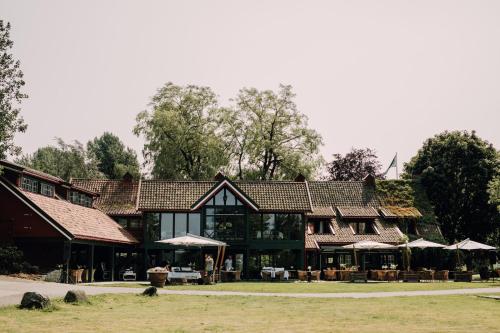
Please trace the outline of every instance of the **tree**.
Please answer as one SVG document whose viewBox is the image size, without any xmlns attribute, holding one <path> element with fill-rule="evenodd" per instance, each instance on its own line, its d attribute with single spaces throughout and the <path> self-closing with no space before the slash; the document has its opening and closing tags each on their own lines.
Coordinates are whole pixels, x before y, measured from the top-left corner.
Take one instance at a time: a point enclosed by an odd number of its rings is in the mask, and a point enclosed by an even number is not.
<svg viewBox="0 0 500 333">
<path fill-rule="evenodd" d="M 352 148 L 350 152 L 343 156 L 340 154 L 334 154 L 332 162 L 327 164 L 327 179 L 330 180 L 346 181 L 355 180 L 362 180 L 367 174 L 371 174 L 379 179 L 383 179 L 384 176 L 381 172 L 381 164 L 378 159 L 375 151 L 369 148 L 362 149 Z"/>
<path fill-rule="evenodd" d="M 133 132 L 138 136 L 144 136 L 146 142 L 143 151 L 146 165 L 152 165 L 152 176 L 157 178 L 172 179 L 211 179 L 220 169 L 228 164 L 228 150 L 223 139 L 217 132 L 218 127 L 216 114 L 220 111 L 217 101 L 216 96 L 210 88 L 191 85 L 181 87 L 169 82 L 162 87 L 152 99 L 151 110 L 142 111 L 137 117 L 137 123 Z"/>
<path fill-rule="evenodd" d="M 8 153 L 15 155 L 20 155 L 21 148 L 15 145 L 13 141 L 16 132 L 25 132 L 27 127 L 23 119 L 19 114 L 20 110 L 18 107 L 22 100 L 29 96 L 21 92 L 21 88 L 25 85 L 23 78 L 23 74 L 20 68 L 20 62 L 15 60 L 10 52 L 14 42 L 10 40 L 10 23 L 4 24 L 4 20 L 0 20 L 0 159 L 4 159 Z"/>
<path fill-rule="evenodd" d="M 98 170 L 97 163 L 87 158 L 87 153 L 83 145 L 77 141 L 72 144 L 65 143 L 62 139 L 57 138 L 57 147 L 49 146 L 40 148 L 31 155 L 25 155 L 15 161 L 16 163 L 56 176 L 68 181 L 72 178 L 104 178 L 104 175 Z"/>
<path fill-rule="evenodd" d="M 427 140 L 417 154 L 405 166 L 405 171 L 410 176 L 419 178 L 435 208 L 435 212 L 445 238 L 450 242 L 461 240 L 468 237 L 481 241 L 489 240 L 493 242 L 498 242 L 499 226 L 499 215 L 495 205 L 489 203 L 488 184 L 494 177 L 498 176 L 499 162 L 497 152 L 491 144 L 478 137 L 475 132 L 459 131 L 448 132 L 446 131 Z"/>
<path fill-rule="evenodd" d="M 489 192 L 490 198 L 489 203 L 497 206 L 497 209 L 500 213 L 500 175 L 498 176 L 497 176 L 491 180 L 488 186 L 488 194 Z"/>
<path fill-rule="evenodd" d="M 321 164 L 322 160 L 319 154 L 319 148 L 322 143 L 322 138 L 318 133 L 307 126 L 307 117 L 299 112 L 293 100 L 294 96 L 291 86 L 280 85 L 280 90 L 276 93 L 270 90 L 260 91 L 254 88 L 247 88 L 241 89 L 235 101 L 235 107 L 219 113 L 224 118 L 218 120 L 231 151 L 231 168 L 239 178 L 267 180 L 276 179 L 293 179 L 300 173 L 306 176 L 312 176 Z"/>
<path fill-rule="evenodd" d="M 121 179 L 125 173 L 129 173 L 136 178 L 140 178 L 139 164 L 136 153 L 130 148 L 126 148 L 117 136 L 108 132 L 106 132 L 99 137 L 97 137 L 87 143 L 87 150 L 92 159 L 96 161 L 98 169 L 101 172 L 109 179 Z"/>
</svg>

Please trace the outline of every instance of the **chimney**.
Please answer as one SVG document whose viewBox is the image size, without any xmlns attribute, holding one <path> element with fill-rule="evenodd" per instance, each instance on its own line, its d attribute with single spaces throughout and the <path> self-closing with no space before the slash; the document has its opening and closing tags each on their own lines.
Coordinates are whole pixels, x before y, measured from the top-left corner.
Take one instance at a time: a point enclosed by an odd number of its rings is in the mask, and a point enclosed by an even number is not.
<svg viewBox="0 0 500 333">
<path fill-rule="evenodd" d="M 371 174 L 366 175 L 363 179 L 363 180 L 365 184 L 366 185 L 375 187 L 375 177 Z"/>
<path fill-rule="evenodd" d="M 294 180 L 296 182 L 304 182 L 306 181 L 306 177 L 303 174 L 299 173 Z"/>
<path fill-rule="evenodd" d="M 123 176 L 122 181 L 123 179 L 123 182 L 127 183 L 131 183 L 133 180 L 133 176 L 128 172 L 126 172 Z"/>
</svg>

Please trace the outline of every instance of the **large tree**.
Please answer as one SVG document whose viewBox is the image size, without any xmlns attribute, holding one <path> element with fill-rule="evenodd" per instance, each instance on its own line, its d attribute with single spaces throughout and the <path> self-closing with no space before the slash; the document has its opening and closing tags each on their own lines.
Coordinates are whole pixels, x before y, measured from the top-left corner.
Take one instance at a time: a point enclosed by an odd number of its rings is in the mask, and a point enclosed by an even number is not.
<svg viewBox="0 0 500 333">
<path fill-rule="evenodd" d="M 276 179 L 293 179 L 300 173 L 306 176 L 313 176 L 322 162 L 319 150 L 322 140 L 321 136 L 307 125 L 307 117 L 298 111 L 294 99 L 295 95 L 291 86 L 280 85 L 279 92 L 274 92 L 270 90 L 260 91 L 254 88 L 245 88 L 241 90 L 235 100 L 235 107 L 231 109 L 226 109 L 220 122 L 222 126 L 222 132 L 231 149 L 232 162 L 231 166 L 238 178 L 267 180 Z"/>
<path fill-rule="evenodd" d="M 95 161 L 89 159 L 86 151 L 84 145 L 76 141 L 72 144 L 65 143 L 62 139 L 57 139 L 57 146 L 48 146 L 40 148 L 30 155 L 25 155 L 15 161 L 17 163 L 56 176 L 68 181 L 72 178 L 103 178 L 104 176 L 98 169 Z"/>
<path fill-rule="evenodd" d="M 151 110 L 142 111 L 137 117 L 137 123 L 134 129 L 134 133 L 145 138 L 143 153 L 146 164 L 152 166 L 151 175 L 156 178 L 175 179 L 210 179 L 222 168 L 228 164 L 228 152 L 224 139 L 217 132 L 218 125 L 215 114 L 219 111 L 216 95 L 210 88 L 190 85 L 184 87 L 168 83 L 162 87 L 152 99 Z"/>
<path fill-rule="evenodd" d="M 378 159 L 375 151 L 369 148 L 362 149 L 352 148 L 351 151 L 344 156 L 340 154 L 333 154 L 333 160 L 327 164 L 327 174 L 326 178 L 329 180 L 343 181 L 358 180 L 362 180 L 368 173 L 382 180 L 384 176 L 381 172 L 381 164 Z"/>
<path fill-rule="evenodd" d="M 136 178 L 140 177 L 139 164 L 136 153 L 130 148 L 124 146 L 124 145 L 117 136 L 108 132 L 106 132 L 99 137 L 97 137 L 87 143 L 87 150 L 92 159 L 96 161 L 98 169 L 109 179 L 119 179 L 127 172 Z"/>
<path fill-rule="evenodd" d="M 404 167 L 409 176 L 420 178 L 429 198 L 434 206 L 436 215 L 444 236 L 450 242 L 461 240 L 468 237 L 481 241 L 498 242 L 498 236 L 500 220 L 496 205 L 489 203 L 488 183 L 498 175 L 499 161 L 497 152 L 491 144 L 477 136 L 475 132 L 470 133 L 466 131 L 452 131 L 439 134 L 427 140 L 417 154 Z"/>
<path fill-rule="evenodd" d="M 16 146 L 13 141 L 16 132 L 24 132 L 27 127 L 23 119 L 19 114 L 20 110 L 19 105 L 23 99 L 28 97 L 21 90 L 25 83 L 23 79 L 23 74 L 20 68 L 20 62 L 14 59 L 11 53 L 13 42 L 10 38 L 10 23 L 5 24 L 3 20 L 0 20 L 0 159 L 5 159 L 7 154 L 18 155 L 21 151 L 20 147 Z"/>
</svg>

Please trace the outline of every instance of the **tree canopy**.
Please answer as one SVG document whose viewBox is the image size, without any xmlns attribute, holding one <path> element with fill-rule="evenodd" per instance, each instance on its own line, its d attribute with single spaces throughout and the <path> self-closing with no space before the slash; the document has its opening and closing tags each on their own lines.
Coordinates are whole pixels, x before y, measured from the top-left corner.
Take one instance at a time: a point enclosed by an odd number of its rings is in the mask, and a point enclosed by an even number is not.
<svg viewBox="0 0 500 333">
<path fill-rule="evenodd" d="M 225 142 L 217 132 L 218 126 L 214 114 L 219 110 L 216 96 L 210 88 L 191 85 L 182 87 L 169 82 L 159 89 L 156 95 L 152 98 L 151 109 L 141 112 L 137 117 L 137 123 L 134 129 L 134 134 L 144 137 L 145 141 L 143 152 L 146 164 L 152 167 L 151 172 L 153 177 L 168 179 L 210 179 L 224 166 L 228 164 L 228 152 Z"/>
<path fill-rule="evenodd" d="M 104 178 L 104 175 L 98 170 L 96 162 L 88 158 L 84 145 L 76 141 L 72 144 L 65 143 L 62 139 L 57 139 L 57 146 L 48 146 L 37 149 L 32 155 L 24 155 L 15 161 L 17 163 L 59 177 L 67 181 L 73 178 Z"/>
<path fill-rule="evenodd" d="M 18 132 L 25 132 L 27 126 L 20 114 L 19 105 L 23 99 L 29 97 L 25 94 L 20 90 L 25 84 L 23 77 L 23 73 L 20 68 L 20 64 L 19 60 L 15 60 L 10 52 L 14 42 L 10 38 L 10 23 L 5 24 L 3 20 L 0 20 L 0 159 L 6 158 L 6 154 L 19 155 L 22 149 L 13 143 L 14 135 Z"/>
<path fill-rule="evenodd" d="M 135 178 L 140 178 L 139 163 L 135 151 L 125 146 L 117 136 L 108 132 L 106 132 L 99 137 L 97 137 L 87 143 L 87 151 L 91 159 L 97 163 L 98 170 L 110 179 L 118 179 L 122 178 L 124 174 L 129 173 Z"/>
<path fill-rule="evenodd" d="M 323 162 L 318 149 L 322 143 L 322 137 L 314 130 L 309 128 L 307 124 L 307 117 L 298 111 L 293 99 L 294 95 L 291 86 L 280 85 L 279 92 L 274 92 L 270 90 L 260 91 L 254 88 L 242 88 L 235 100 L 235 107 L 231 109 L 226 109 L 221 122 L 223 135 L 228 141 L 231 148 L 231 170 L 239 178 L 267 180 L 274 179 L 293 179 L 300 173 L 306 176 L 312 176 Z"/>
<path fill-rule="evenodd" d="M 333 154 L 333 160 L 327 164 L 327 174 L 326 178 L 329 180 L 348 181 L 353 180 L 362 180 L 366 175 L 370 174 L 379 179 L 383 179 L 384 175 L 380 172 L 382 166 L 378 159 L 375 151 L 369 148 L 362 149 L 358 148 L 352 148 L 351 151 L 344 156 L 340 154 Z"/>
<path fill-rule="evenodd" d="M 499 227 L 499 215 L 495 205 L 489 202 L 488 183 L 498 175 L 499 160 L 497 152 L 491 144 L 478 137 L 475 132 L 454 131 L 452 132 L 444 132 L 428 139 L 414 157 L 405 166 L 405 172 L 411 177 L 419 177 L 433 205 L 444 236 L 450 242 L 461 240 L 468 237 L 481 241 L 489 241 L 498 243 Z"/>
</svg>

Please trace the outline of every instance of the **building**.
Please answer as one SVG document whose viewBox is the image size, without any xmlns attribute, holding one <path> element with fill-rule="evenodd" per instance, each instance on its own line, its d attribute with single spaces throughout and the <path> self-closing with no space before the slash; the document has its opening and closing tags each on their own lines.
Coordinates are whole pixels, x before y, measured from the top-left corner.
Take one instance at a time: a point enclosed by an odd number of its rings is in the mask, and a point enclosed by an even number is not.
<svg viewBox="0 0 500 333">
<path fill-rule="evenodd" d="M 270 266 L 300 269 L 309 266 L 319 268 L 353 264 L 352 253 L 340 246 L 366 239 L 393 244 L 404 242 L 402 229 L 411 234 L 419 234 L 417 228 L 421 215 L 416 207 L 387 206 L 377 195 L 375 179 L 369 175 L 362 181 L 337 182 L 333 181 L 307 181 L 302 176 L 293 181 L 232 181 L 220 173 L 211 181 L 133 180 L 128 174 L 121 180 L 74 179 L 69 183 L 54 179 L 60 192 L 52 197 L 32 193 L 29 186 L 24 186 L 25 178 L 35 177 L 41 182 L 43 178 L 33 176 L 40 173 L 2 161 L 5 171 L 1 181 L 0 195 L 7 195 L 10 200 L 23 202 L 20 198 L 43 198 L 47 203 L 41 208 L 47 213 L 54 206 L 63 204 L 70 208 L 67 214 L 79 214 L 79 208 L 100 216 L 107 230 L 111 228 L 111 218 L 115 221 L 112 230 L 120 232 L 122 238 L 116 239 L 109 235 L 98 245 L 114 247 L 113 263 L 123 260 L 118 270 L 129 264 L 134 266 L 138 272 L 144 272 L 146 267 L 168 263 L 183 265 L 193 264 L 199 268 L 203 266 L 199 250 L 189 251 L 171 248 L 155 241 L 191 233 L 224 241 L 229 244 L 227 254 L 233 257 L 233 262 L 246 278 L 257 278 L 262 267 Z M 378 253 L 363 256 L 363 265 L 367 268 L 394 263 L 398 260 L 395 253 Z M 0 219 L 12 221 L 13 225 L 25 225 L 24 217 L 18 214 L 14 217 L 11 209 L 2 210 Z M 83 241 L 75 237 L 65 241 L 77 245 Z M 82 207 L 76 197 L 88 198 L 82 201 L 89 207 Z M 20 237 L 16 233 L 13 238 L 19 243 Z M 97 227 L 89 224 L 82 229 Z M 120 244 L 120 254 L 115 253 Z"/>
</svg>

